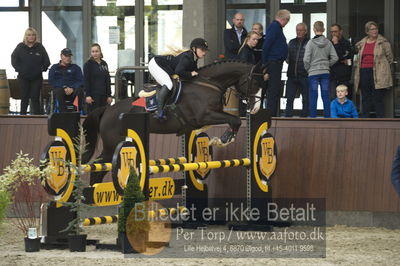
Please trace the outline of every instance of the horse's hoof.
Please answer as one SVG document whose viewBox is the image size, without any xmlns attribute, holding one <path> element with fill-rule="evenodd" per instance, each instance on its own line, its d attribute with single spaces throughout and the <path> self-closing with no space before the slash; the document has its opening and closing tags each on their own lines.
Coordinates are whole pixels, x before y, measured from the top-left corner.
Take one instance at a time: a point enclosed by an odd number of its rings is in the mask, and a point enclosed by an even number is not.
<svg viewBox="0 0 400 266">
<path fill-rule="evenodd" d="M 228 130 L 221 136 L 221 138 L 220 139 L 222 143 L 222 144 L 226 144 L 231 142 L 231 141 L 234 136 L 233 132 Z"/>
</svg>

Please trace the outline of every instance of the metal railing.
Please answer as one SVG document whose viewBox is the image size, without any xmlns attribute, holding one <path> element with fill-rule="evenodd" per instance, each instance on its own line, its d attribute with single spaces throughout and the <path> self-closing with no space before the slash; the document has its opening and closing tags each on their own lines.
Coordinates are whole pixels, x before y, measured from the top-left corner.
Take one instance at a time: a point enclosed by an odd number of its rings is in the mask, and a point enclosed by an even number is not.
<svg viewBox="0 0 400 266">
<path fill-rule="evenodd" d="M 143 85 L 143 78 L 141 78 L 138 80 L 136 79 L 137 75 L 136 71 L 142 72 L 144 73 L 149 68 L 146 66 L 126 66 L 118 68 L 115 74 L 115 102 L 117 102 L 122 99 L 120 97 L 121 93 L 122 81 L 122 77 L 123 71 L 129 70 L 133 70 L 135 71 L 135 79 L 134 86 L 136 91 L 137 86 L 138 87 L 142 87 Z M 141 75 L 141 73 L 138 74 Z"/>
</svg>

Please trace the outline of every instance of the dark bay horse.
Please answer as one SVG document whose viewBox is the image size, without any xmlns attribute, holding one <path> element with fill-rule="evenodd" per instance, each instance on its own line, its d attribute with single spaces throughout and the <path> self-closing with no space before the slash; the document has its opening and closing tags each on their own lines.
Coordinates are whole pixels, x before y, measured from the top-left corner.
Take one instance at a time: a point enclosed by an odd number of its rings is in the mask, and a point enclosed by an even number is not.
<svg viewBox="0 0 400 266">
<path fill-rule="evenodd" d="M 176 104 L 177 113 L 181 119 L 178 119 L 177 115 L 173 115 L 171 111 L 167 109 L 167 120 L 162 122 L 150 116 L 149 129 L 151 133 L 167 134 L 171 133 L 182 134 L 207 126 L 227 123 L 230 127 L 221 138 L 221 143 L 228 143 L 232 141 L 236 135 L 241 125 L 241 121 L 239 117 L 223 112 L 223 104 L 224 94 L 228 88 L 234 85 L 241 99 L 248 99 L 256 93 L 260 89 L 261 73 L 261 68 L 241 61 L 232 60 L 213 63 L 199 69 L 198 76 L 184 83 L 179 100 Z M 121 113 L 135 112 L 143 112 L 144 108 L 132 106 L 132 102 L 137 98 L 129 98 L 121 101 L 112 106 L 104 107 L 100 108 L 89 114 L 83 124 L 84 130 L 86 131 L 87 151 L 83 157 L 83 163 L 88 162 L 94 153 L 99 133 L 103 142 L 103 150 L 98 158 L 97 162 L 110 162 L 114 151 L 119 142 L 125 140 L 120 134 L 118 123 L 118 118 Z M 101 182 L 105 173 L 92 173 L 90 182 L 92 184 Z"/>
</svg>

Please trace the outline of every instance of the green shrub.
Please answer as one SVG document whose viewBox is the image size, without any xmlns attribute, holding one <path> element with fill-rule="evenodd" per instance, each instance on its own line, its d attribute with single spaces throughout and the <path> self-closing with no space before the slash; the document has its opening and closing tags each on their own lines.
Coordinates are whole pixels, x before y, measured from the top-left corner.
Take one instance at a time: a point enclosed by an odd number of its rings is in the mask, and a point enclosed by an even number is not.
<svg viewBox="0 0 400 266">
<path fill-rule="evenodd" d="M 0 191 L 0 224 L 1 224 L 3 220 L 6 216 L 7 210 L 7 208 L 10 203 L 10 198 L 8 192 L 1 190 Z"/>
<path fill-rule="evenodd" d="M 69 207 L 71 212 L 75 213 L 75 218 L 71 220 L 66 228 L 59 232 L 68 232 L 69 235 L 80 235 L 83 231 L 82 226 L 81 226 L 84 220 L 84 214 L 91 206 L 85 203 L 85 198 L 83 194 L 84 189 L 87 185 L 83 182 L 82 178 L 83 172 L 81 163 L 82 161 L 82 157 L 86 150 L 87 146 L 85 139 L 85 133 L 83 127 L 79 122 L 79 135 L 74 138 L 74 146 L 77 154 L 76 165 L 74 165 L 68 161 L 63 162 L 70 167 L 75 173 L 75 179 L 73 182 L 73 188 L 71 197 L 71 201 L 67 202 L 62 202 L 62 206 Z"/>
<path fill-rule="evenodd" d="M 129 215 L 131 211 L 135 206 L 136 203 L 145 201 L 145 197 L 140 187 L 138 177 L 134 168 L 131 168 L 127 184 L 124 190 L 124 194 L 122 203 L 119 210 L 118 223 L 118 233 L 126 233 L 126 226 Z"/>
<path fill-rule="evenodd" d="M 51 167 L 46 167 L 42 168 L 37 166 L 33 163 L 34 159 L 29 157 L 29 154 L 24 154 L 22 151 L 16 154 L 16 158 L 7 166 L 3 169 L 3 173 L 0 177 L 0 193 L 6 193 L 2 195 L 0 200 L 1 202 L 0 212 L 4 215 L 5 210 L 2 209 L 10 202 L 10 212 L 16 216 L 15 219 L 12 219 L 12 223 L 26 235 L 29 228 L 39 228 L 39 219 L 37 219 L 37 214 L 40 213 L 40 205 L 48 200 L 48 196 L 42 185 L 42 181 L 50 177 L 53 170 Z"/>
</svg>

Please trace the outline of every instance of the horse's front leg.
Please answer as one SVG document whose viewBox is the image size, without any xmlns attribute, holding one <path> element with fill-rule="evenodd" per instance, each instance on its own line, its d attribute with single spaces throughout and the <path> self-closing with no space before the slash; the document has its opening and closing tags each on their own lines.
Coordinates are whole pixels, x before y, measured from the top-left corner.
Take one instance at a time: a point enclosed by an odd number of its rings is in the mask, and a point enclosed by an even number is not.
<svg viewBox="0 0 400 266">
<path fill-rule="evenodd" d="M 239 117 L 229 114 L 222 112 L 211 112 L 213 113 L 208 113 L 205 119 L 204 124 L 205 125 L 210 125 L 225 124 L 225 123 L 229 124 L 229 127 L 220 138 L 214 138 L 210 141 L 210 145 L 216 145 L 225 146 L 229 144 L 234 141 L 234 139 L 241 125 L 241 121 Z"/>
</svg>

